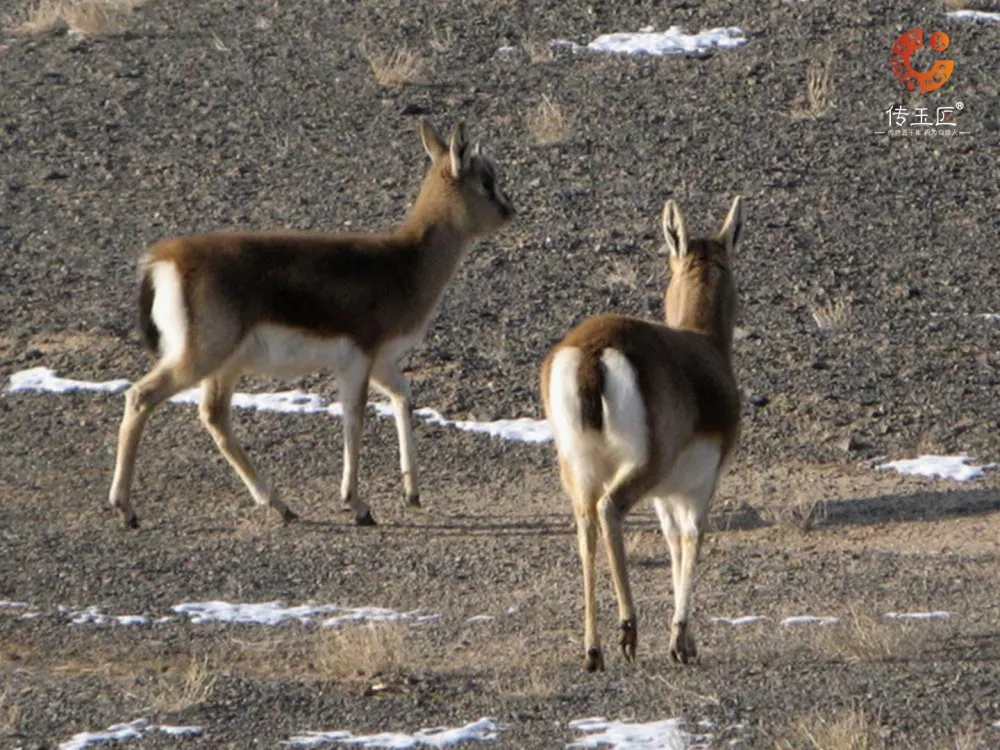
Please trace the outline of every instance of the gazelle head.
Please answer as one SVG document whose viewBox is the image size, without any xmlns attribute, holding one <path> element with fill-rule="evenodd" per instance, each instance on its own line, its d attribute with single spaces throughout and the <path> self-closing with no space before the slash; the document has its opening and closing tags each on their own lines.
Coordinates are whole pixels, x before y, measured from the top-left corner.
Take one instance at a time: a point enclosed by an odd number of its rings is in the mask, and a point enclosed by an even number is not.
<svg viewBox="0 0 1000 750">
<path fill-rule="evenodd" d="M 516 213 L 513 206 L 499 186 L 495 163 L 482 152 L 478 143 L 470 144 L 466 139 L 464 123 L 457 123 L 447 144 L 428 121 L 421 120 L 421 136 L 425 150 L 433 162 L 424 179 L 413 213 L 423 216 L 428 214 L 446 221 L 455 231 L 470 239 L 494 233 Z"/>
<path fill-rule="evenodd" d="M 677 204 L 671 199 L 666 202 L 663 213 L 662 222 L 671 273 L 671 279 L 666 292 L 665 303 L 666 323 L 671 327 L 697 330 L 710 336 L 728 353 L 731 347 L 733 329 L 737 312 L 737 294 L 731 267 L 731 256 L 742 235 L 743 218 L 741 197 L 737 195 L 718 235 L 706 238 L 689 238 L 684 219 Z"/>
</svg>

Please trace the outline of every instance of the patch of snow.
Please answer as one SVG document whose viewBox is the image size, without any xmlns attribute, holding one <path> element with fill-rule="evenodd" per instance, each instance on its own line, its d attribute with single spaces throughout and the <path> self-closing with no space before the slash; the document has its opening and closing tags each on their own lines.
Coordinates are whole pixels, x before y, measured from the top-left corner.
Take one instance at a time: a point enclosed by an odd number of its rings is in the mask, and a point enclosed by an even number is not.
<svg viewBox="0 0 1000 750">
<path fill-rule="evenodd" d="M 835 624 L 841 620 L 837 617 L 827 616 L 814 616 L 807 615 L 803 616 L 794 616 L 783 619 L 780 624 L 784 626 L 791 626 L 807 624 L 817 624 L 825 626 Z"/>
<path fill-rule="evenodd" d="M 16 601 L 0 600 L 0 609 L 24 608 L 28 608 L 28 603 Z"/>
<path fill-rule="evenodd" d="M 409 612 L 400 612 L 389 609 L 373 607 L 348 608 L 330 604 L 324 605 L 308 604 L 288 607 L 281 601 L 257 603 L 231 603 L 222 601 L 180 603 L 171 609 L 178 614 L 187 616 L 194 625 L 212 622 L 274 626 L 290 620 L 296 620 L 303 623 L 311 622 L 320 617 L 325 617 L 320 624 L 324 627 L 337 627 L 349 623 L 379 623 L 412 620 L 422 621 L 438 615 L 422 615 L 420 610 Z"/>
<path fill-rule="evenodd" d="M 885 618 L 901 620 L 903 619 L 914 620 L 949 619 L 953 616 L 953 613 L 946 611 L 933 611 L 931 612 L 918 612 L 906 613 L 890 612 L 885 614 Z"/>
<path fill-rule="evenodd" d="M 112 393 L 116 393 L 126 389 L 131 384 L 126 380 L 116 380 L 101 382 L 82 381 L 57 377 L 51 369 L 43 367 L 37 367 L 15 373 L 10 376 L 8 390 L 12 392 L 23 391 L 38 391 L 58 393 L 67 393 L 75 391 L 94 391 Z"/>
<path fill-rule="evenodd" d="M 976 316 L 988 321 L 993 322 L 1000 321 L 1000 314 L 996 313 L 983 313 Z M 998 19 L 1000 19 L 1000 13 L 998 13 Z"/>
<path fill-rule="evenodd" d="M 455 728 L 440 727 L 420 730 L 413 734 L 395 733 L 387 733 L 357 736 L 346 730 L 323 732 L 308 731 L 291 737 L 281 744 L 312 747 L 330 743 L 335 743 L 359 746 L 365 748 L 384 748 L 403 749 L 423 746 L 439 748 L 464 742 L 495 740 L 503 727 L 491 718 L 484 718 L 464 726 Z"/>
<path fill-rule="evenodd" d="M 163 725 L 160 725 L 150 728 L 172 736 L 201 736 L 204 732 L 203 728 L 199 726 L 185 726 Z"/>
<path fill-rule="evenodd" d="M 928 455 L 922 455 L 915 459 L 907 459 L 881 464 L 877 468 L 881 470 L 893 469 L 902 474 L 925 476 L 934 476 L 955 481 L 966 481 L 982 477 L 986 469 L 996 468 L 996 464 L 988 464 L 983 466 L 967 465 L 973 458 L 967 455 L 948 456 Z"/>
<path fill-rule="evenodd" d="M 130 723 L 114 725 L 100 732 L 80 732 L 68 740 L 58 745 L 58 750 L 82 750 L 88 746 L 93 744 L 109 742 L 116 742 L 124 740 L 141 738 L 144 730 L 148 723 L 147 719 L 138 719 Z"/>
<path fill-rule="evenodd" d="M 722 623 L 735 626 L 742 626 L 766 620 L 767 617 L 752 615 L 734 618 L 718 617 L 709 618 L 711 623 Z"/>
<path fill-rule="evenodd" d="M 547 421 L 527 418 L 497 420 L 488 422 L 449 420 L 434 409 L 422 408 L 412 413 L 430 424 L 498 437 L 507 440 L 539 443 L 550 442 L 552 437 Z M 232 400 L 233 407 L 283 413 L 302 414 L 325 413 L 338 418 L 343 412 L 341 403 L 329 403 L 318 395 L 292 390 L 272 393 L 234 393 Z M 101 382 L 82 381 L 57 377 L 53 370 L 42 367 L 11 374 L 8 390 L 65 393 L 76 391 L 120 392 L 131 384 L 126 379 Z M 171 403 L 188 404 L 199 404 L 201 396 L 199 388 L 192 388 L 177 394 L 169 399 Z M 392 418 L 393 414 L 390 404 L 377 402 L 370 404 L 378 416 Z"/>
<path fill-rule="evenodd" d="M 493 620 L 493 616 L 487 615 L 477 615 L 469 618 L 465 621 L 467 624 L 471 624 L 481 622 L 485 622 Z"/>
<path fill-rule="evenodd" d="M 996 12 L 972 10 L 958 10 L 945 13 L 946 17 L 952 18 L 958 20 L 982 21 L 987 22 L 1000 22 L 1000 12 Z"/>
<path fill-rule="evenodd" d="M 724 49 L 744 46 L 748 41 L 742 30 L 736 27 L 723 27 L 704 30 L 694 34 L 688 34 L 679 26 L 673 26 L 665 31 L 655 33 L 650 26 L 636 33 L 614 33 L 601 35 L 589 43 L 584 47 L 564 39 L 554 40 L 549 45 L 557 47 L 568 47 L 575 52 L 586 51 L 628 55 L 645 54 L 655 56 L 686 55 L 705 55 L 716 49 Z"/>
<path fill-rule="evenodd" d="M 600 716 L 570 721 L 568 727 L 587 735 L 568 745 L 569 748 L 596 748 L 609 746 L 615 750 L 642 750 L 646 748 L 661 750 L 684 750 L 696 742 L 708 740 L 711 736 L 690 734 L 681 728 L 683 721 L 679 719 L 669 719 L 644 723 L 637 723 L 622 721 L 609 721 Z"/>
<path fill-rule="evenodd" d="M 71 623 L 75 625 L 93 624 L 99 626 L 104 626 L 110 624 L 116 624 L 125 626 L 149 624 L 148 618 L 140 615 L 124 615 L 116 616 L 103 614 L 95 605 L 82 610 L 70 610 L 60 607 L 60 611 L 66 612 L 71 619 Z"/>
<path fill-rule="evenodd" d="M 141 718 L 128 723 L 114 725 L 102 731 L 96 732 L 81 732 L 58 745 L 58 750 L 82 750 L 91 745 L 122 741 L 134 739 L 141 739 L 146 733 L 158 731 L 174 737 L 189 736 L 200 736 L 204 731 L 202 727 L 196 726 L 149 725 L 147 719 Z"/>
</svg>

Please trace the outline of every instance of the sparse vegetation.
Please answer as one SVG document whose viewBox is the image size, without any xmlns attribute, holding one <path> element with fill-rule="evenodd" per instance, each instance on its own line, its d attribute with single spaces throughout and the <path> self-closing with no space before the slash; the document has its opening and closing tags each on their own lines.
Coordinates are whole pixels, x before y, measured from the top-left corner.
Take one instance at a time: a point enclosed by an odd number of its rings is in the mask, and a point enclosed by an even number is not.
<svg viewBox="0 0 1000 750">
<path fill-rule="evenodd" d="M 818 649 L 830 656 L 850 662 L 870 662 L 899 657 L 914 651 L 920 645 L 916 639 L 917 633 L 908 623 L 888 620 L 881 620 L 859 614 L 852 609 L 850 616 L 842 619 L 837 623 L 813 630 L 812 634 Z M 927 629 L 925 624 L 919 632 L 926 633 Z"/>
<path fill-rule="evenodd" d="M 551 145 L 565 142 L 569 139 L 572 132 L 572 118 L 564 112 L 560 105 L 547 95 L 543 95 L 541 101 L 526 113 L 525 120 L 528 131 L 536 143 L 540 145 Z"/>
<path fill-rule="evenodd" d="M 0 733 L 10 734 L 18 731 L 20 722 L 20 707 L 12 696 L 12 689 L 8 687 L 2 692 L 0 692 Z"/>
<path fill-rule="evenodd" d="M 853 707 L 829 718 L 817 711 L 791 725 L 788 739 L 779 739 L 775 746 L 784 750 L 880 750 L 887 746 L 878 731 L 877 722 L 872 720 L 864 711 Z"/>
<path fill-rule="evenodd" d="M 633 290 L 638 289 L 639 285 L 639 279 L 638 270 L 635 263 L 625 258 L 615 256 L 610 259 L 606 278 L 609 285 L 613 287 L 622 287 Z"/>
<path fill-rule="evenodd" d="M 388 54 L 368 40 L 364 40 L 359 46 L 359 50 L 363 57 L 368 61 L 376 81 L 382 86 L 397 87 L 415 83 L 422 79 L 425 68 L 425 62 L 420 56 L 404 44 Z"/>
<path fill-rule="evenodd" d="M 316 660 L 318 668 L 327 676 L 335 678 L 368 678 L 393 671 L 401 666 L 406 654 L 405 636 L 402 625 L 391 623 L 381 623 L 352 627 L 330 628 L 318 634 L 316 644 Z"/>
<path fill-rule="evenodd" d="M 834 56 L 830 53 L 825 60 L 815 60 L 811 61 L 807 70 L 805 99 L 806 107 L 793 110 L 793 116 L 819 118 L 833 106 L 833 98 L 835 87 L 832 73 Z"/>
<path fill-rule="evenodd" d="M 151 710 L 170 712 L 176 712 L 205 702 L 210 696 L 217 680 L 215 665 L 207 657 L 192 658 L 181 675 L 158 675 L 151 684 L 146 695 Z"/>
<path fill-rule="evenodd" d="M 522 46 L 527 54 L 532 63 L 548 62 L 554 59 L 554 51 L 551 45 L 546 41 L 534 39 L 527 39 L 522 42 Z"/>
<path fill-rule="evenodd" d="M 142 4 L 143 0 L 38 0 L 28 10 L 27 17 L 18 28 L 21 33 L 30 34 L 38 34 L 66 32 L 92 37 L 120 33 L 130 25 L 133 10 Z"/>
<path fill-rule="evenodd" d="M 817 326 L 821 331 L 833 331 L 841 329 L 845 326 L 850 316 L 850 306 L 842 297 L 824 304 L 810 306 L 810 311 Z"/>
<path fill-rule="evenodd" d="M 826 501 L 820 498 L 799 498 L 792 505 L 782 508 L 778 514 L 778 521 L 783 525 L 803 533 L 807 533 L 815 528 L 825 518 Z"/>
</svg>

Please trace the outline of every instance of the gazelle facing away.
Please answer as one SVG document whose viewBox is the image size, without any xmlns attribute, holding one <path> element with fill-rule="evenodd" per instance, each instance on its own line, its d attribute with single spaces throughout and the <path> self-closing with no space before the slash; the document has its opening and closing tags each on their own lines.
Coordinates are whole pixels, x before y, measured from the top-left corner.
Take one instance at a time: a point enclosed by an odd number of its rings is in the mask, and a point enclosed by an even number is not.
<svg viewBox="0 0 1000 750">
<path fill-rule="evenodd" d="M 594 553 L 599 526 L 605 542 L 619 608 L 620 644 L 626 660 L 634 661 L 637 643 L 637 624 L 627 573 L 622 528 L 623 517 L 643 498 L 652 497 L 670 551 L 675 605 L 670 644 L 671 657 L 685 664 L 697 655 L 689 627 L 689 611 L 695 568 L 708 508 L 720 473 L 739 437 L 740 400 L 730 358 L 737 297 L 729 259 L 742 231 L 741 199 L 737 197 L 717 237 L 689 240 L 682 215 L 673 200 L 666 203 L 662 219 L 672 276 L 665 297 L 666 325 L 619 315 L 593 316 L 575 328 L 546 356 L 541 373 L 542 399 L 554 433 L 562 481 L 574 507 L 584 584 L 586 670 L 604 669 L 604 660 L 597 631 Z"/>
<path fill-rule="evenodd" d="M 230 424 L 230 402 L 236 380 L 245 373 L 297 377 L 326 367 L 337 377 L 343 410 L 344 454 L 341 497 L 361 526 L 375 524 L 369 509 L 359 497 L 357 487 L 358 455 L 369 380 L 391 398 L 398 435 L 401 468 L 408 505 L 420 506 L 408 387 L 397 362 L 421 339 L 443 291 L 471 242 L 498 230 L 515 211 L 497 184 L 494 163 L 466 141 L 463 124 L 456 126 L 447 144 L 427 121 L 420 122 L 423 146 L 432 160 L 412 209 L 400 227 L 391 233 L 326 235 L 288 232 L 212 234 L 172 238 L 154 245 L 142 258 L 139 306 L 141 329 L 147 344 L 160 355 L 155 367 L 127 391 L 110 500 L 130 528 L 139 525 L 129 496 L 138 444 L 145 423 L 156 406 L 181 390 L 201 382 L 200 418 L 257 503 L 275 508 L 287 522 L 297 517 L 258 474 L 235 439 Z"/>
</svg>

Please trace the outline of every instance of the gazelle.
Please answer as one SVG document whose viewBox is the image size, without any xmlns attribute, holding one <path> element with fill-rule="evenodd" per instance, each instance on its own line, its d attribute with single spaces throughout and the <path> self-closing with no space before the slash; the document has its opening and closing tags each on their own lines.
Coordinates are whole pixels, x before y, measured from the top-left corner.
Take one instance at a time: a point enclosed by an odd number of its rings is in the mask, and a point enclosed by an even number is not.
<svg viewBox="0 0 1000 750">
<path fill-rule="evenodd" d="M 739 438 L 740 400 L 731 362 L 732 337 L 738 301 L 729 259 L 742 233 L 741 199 L 737 196 L 717 237 L 690 240 L 680 210 L 672 200 L 665 204 L 662 221 L 672 276 L 665 295 L 666 325 L 616 314 L 591 317 L 567 334 L 546 357 L 541 370 L 542 399 L 554 433 L 562 482 L 574 506 L 584 585 L 586 670 L 605 669 L 597 628 L 594 559 L 598 525 L 605 542 L 619 609 L 620 645 L 627 661 L 634 662 L 637 643 L 636 617 L 627 574 L 622 528 L 623 517 L 643 498 L 652 497 L 670 551 L 675 604 L 669 652 L 675 660 L 686 664 L 697 656 L 689 625 L 689 609 L 703 526 L 720 473 Z"/>
<path fill-rule="evenodd" d="M 142 259 L 139 294 L 140 325 L 147 345 L 160 355 L 154 368 L 128 390 L 119 433 L 116 465 L 109 503 L 120 511 L 128 528 L 139 525 L 129 495 L 141 431 L 155 407 L 181 390 L 201 382 L 200 418 L 257 503 L 275 508 L 287 522 L 297 517 L 259 475 L 233 435 L 230 423 L 230 402 L 236 380 L 245 373 L 297 377 L 326 367 L 337 377 L 343 410 L 344 454 L 341 497 L 360 526 L 375 524 L 369 508 L 360 498 L 357 490 L 358 456 L 369 381 L 390 397 L 394 413 L 405 493 L 409 506 L 420 506 L 409 389 L 397 362 L 422 338 L 443 291 L 472 241 L 500 230 L 515 211 L 498 185 L 494 163 L 466 140 L 464 126 L 457 124 L 447 144 L 426 120 L 420 124 L 423 146 L 432 161 L 411 211 L 400 227 L 391 233 L 326 235 L 288 232 L 211 234 L 170 238 L 151 247 Z"/>
</svg>

